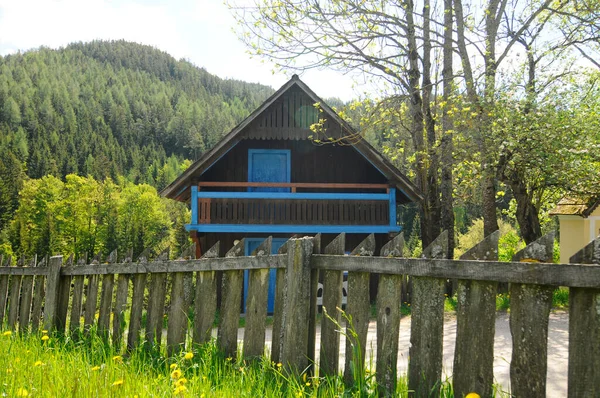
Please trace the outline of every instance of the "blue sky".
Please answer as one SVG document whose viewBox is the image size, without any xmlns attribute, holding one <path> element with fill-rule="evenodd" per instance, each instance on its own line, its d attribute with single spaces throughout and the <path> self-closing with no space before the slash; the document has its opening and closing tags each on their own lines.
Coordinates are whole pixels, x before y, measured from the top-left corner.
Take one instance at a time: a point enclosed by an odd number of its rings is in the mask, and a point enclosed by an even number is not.
<svg viewBox="0 0 600 398">
<path fill-rule="evenodd" d="M 151 45 L 165 51 L 178 59 L 184 58 L 218 76 L 265 84 L 278 89 L 291 75 L 279 72 L 274 75 L 272 65 L 249 57 L 243 44 L 239 42 L 233 30 L 235 22 L 226 6 L 218 0 L 27 0 L 0 0 L 0 56 L 43 46 L 57 48 L 75 41 L 122 39 Z M 350 78 L 334 71 L 310 71 L 300 76 L 320 97 L 338 97 L 346 101 L 356 97 L 365 88 L 355 86 Z"/>
</svg>

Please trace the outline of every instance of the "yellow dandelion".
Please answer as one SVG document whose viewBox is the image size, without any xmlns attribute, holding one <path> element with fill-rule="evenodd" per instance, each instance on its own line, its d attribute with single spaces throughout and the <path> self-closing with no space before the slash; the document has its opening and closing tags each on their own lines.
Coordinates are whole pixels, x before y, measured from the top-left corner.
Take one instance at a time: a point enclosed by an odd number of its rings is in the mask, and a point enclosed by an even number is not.
<svg viewBox="0 0 600 398">
<path fill-rule="evenodd" d="M 175 363 L 174 363 L 170 365 L 170 370 L 174 370 L 177 369 L 178 365 Z"/>
<path fill-rule="evenodd" d="M 116 362 L 122 362 L 123 359 L 122 356 L 118 355 L 112 357 L 112 360 Z"/>
<path fill-rule="evenodd" d="M 280 361 L 278 364 L 277 362 L 277 367 L 280 368 L 282 367 L 282 363 Z"/>
<path fill-rule="evenodd" d="M 2 335 L 2 336 L 7 337 L 11 336 L 12 335 L 12 331 L 5 331 Z"/>
<path fill-rule="evenodd" d="M 467 394 L 465 398 L 480 398 L 480 395 L 478 393 L 472 392 L 468 394 Z"/>
<path fill-rule="evenodd" d="M 10 368 L 7 368 L 6 371 L 6 373 L 10 374 L 11 373 L 14 371 Z"/>
<path fill-rule="evenodd" d="M 101 367 L 99 366 L 95 366 L 91 368 L 91 371 L 97 371 L 101 369 Z"/>
<path fill-rule="evenodd" d="M 189 360 L 191 360 L 194 356 L 195 355 L 191 352 L 187 352 L 184 356 L 184 359 Z"/>
<path fill-rule="evenodd" d="M 183 385 L 182 385 L 175 387 L 174 394 L 176 395 L 185 393 L 187 391 L 187 387 Z"/>
<path fill-rule="evenodd" d="M 34 365 L 35 367 L 42 366 L 43 364 L 43 362 L 39 360 L 35 362 Z"/>
<path fill-rule="evenodd" d="M 171 374 L 171 378 L 176 380 L 180 378 L 181 376 L 181 371 L 179 369 L 175 369 Z"/>
<path fill-rule="evenodd" d="M 48 335 L 43 335 L 41 338 L 41 339 L 43 342 L 47 342 L 50 339 Z"/>
<path fill-rule="evenodd" d="M 42 330 L 41 333 L 44 334 L 48 334 L 48 330 Z"/>
<path fill-rule="evenodd" d="M 305 384 L 306 386 L 310 386 L 312 384 L 310 382 L 306 382 Z"/>
<path fill-rule="evenodd" d="M 180 377 L 182 378 L 179 378 L 175 384 L 175 386 L 180 386 L 185 384 L 186 382 L 187 384 L 187 379 L 184 377 Z"/>
<path fill-rule="evenodd" d="M 18 388 L 16 392 L 16 397 L 25 397 L 29 396 L 29 392 L 24 388 Z"/>
<path fill-rule="evenodd" d="M 113 388 L 114 387 L 117 387 L 123 385 L 124 381 L 123 379 L 119 379 L 112 383 Z"/>
</svg>

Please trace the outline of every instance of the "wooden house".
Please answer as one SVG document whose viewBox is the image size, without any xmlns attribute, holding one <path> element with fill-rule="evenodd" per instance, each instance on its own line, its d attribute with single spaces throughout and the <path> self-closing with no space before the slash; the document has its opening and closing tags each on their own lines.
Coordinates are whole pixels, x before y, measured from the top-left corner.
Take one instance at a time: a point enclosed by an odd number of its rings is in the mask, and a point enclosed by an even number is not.
<svg viewBox="0 0 600 398">
<path fill-rule="evenodd" d="M 321 232 L 324 244 L 340 233 L 345 232 L 348 250 L 373 232 L 380 243 L 401 230 L 396 217 L 397 205 L 422 200 L 418 190 L 401 172 L 364 140 L 305 84 L 295 75 L 210 150 L 205 153 L 171 184 L 162 191 L 162 196 L 190 203 L 191 221 L 185 226 L 197 244 L 199 254 L 221 240 L 221 248 L 231 248 L 236 241 L 246 238 L 246 254 L 250 254 L 266 237 L 273 236 L 273 251 L 292 235 L 314 235 Z M 318 121 L 322 127 L 315 132 L 310 127 Z"/>
<path fill-rule="evenodd" d="M 571 256 L 577 252 L 583 247 L 600 235 L 600 197 L 594 197 L 590 198 L 563 198 L 558 204 L 549 214 L 558 216 L 560 233 L 560 263 L 568 263 Z"/>
</svg>

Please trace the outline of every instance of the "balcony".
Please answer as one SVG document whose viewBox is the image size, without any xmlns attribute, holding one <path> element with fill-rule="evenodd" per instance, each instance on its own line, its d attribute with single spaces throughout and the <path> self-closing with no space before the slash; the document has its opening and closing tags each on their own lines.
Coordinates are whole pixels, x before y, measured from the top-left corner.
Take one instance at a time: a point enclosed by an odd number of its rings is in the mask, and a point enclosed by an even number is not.
<svg viewBox="0 0 600 398">
<path fill-rule="evenodd" d="M 225 182 L 201 182 L 191 188 L 191 202 L 192 220 L 185 228 L 190 231 L 210 232 L 309 233 L 384 233 L 400 231 L 400 227 L 396 225 L 396 190 L 385 184 L 339 184 L 293 183 Z"/>
</svg>

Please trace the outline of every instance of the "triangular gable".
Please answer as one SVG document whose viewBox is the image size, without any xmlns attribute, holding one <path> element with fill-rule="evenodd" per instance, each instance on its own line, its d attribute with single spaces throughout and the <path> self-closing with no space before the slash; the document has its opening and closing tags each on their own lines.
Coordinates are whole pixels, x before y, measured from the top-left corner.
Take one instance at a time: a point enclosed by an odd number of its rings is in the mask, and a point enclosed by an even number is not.
<svg viewBox="0 0 600 398">
<path fill-rule="evenodd" d="M 307 85 L 295 75 L 211 149 L 205 153 L 174 181 L 161 192 L 162 196 L 180 200 L 187 195 L 194 176 L 200 175 L 232 148 L 241 140 L 247 138 L 270 139 L 308 139 L 310 124 L 314 123 L 314 112 L 318 112 L 313 104 L 319 103 L 323 113 L 320 117 L 327 120 L 325 127 L 330 127 L 327 135 L 357 137 L 357 132 L 332 109 L 317 96 Z M 408 178 L 404 175 L 364 139 L 360 139 L 350 145 L 375 167 L 410 200 L 416 202 L 422 200 L 422 196 Z M 280 107 L 283 112 L 284 106 L 296 106 L 299 111 L 306 112 L 306 116 L 293 121 L 289 120 L 278 121 L 277 117 Z M 252 125 L 253 129 L 246 129 Z M 288 124 L 286 129 L 284 123 Z"/>
</svg>

